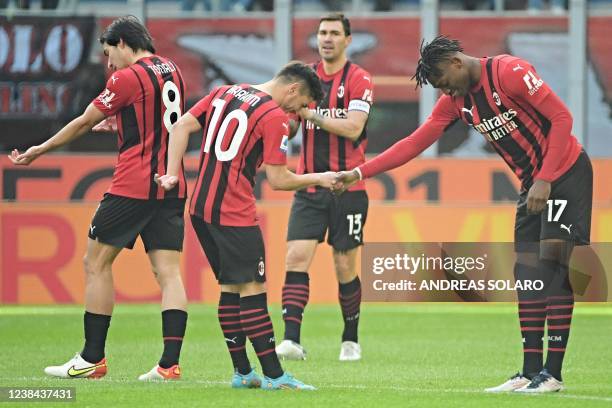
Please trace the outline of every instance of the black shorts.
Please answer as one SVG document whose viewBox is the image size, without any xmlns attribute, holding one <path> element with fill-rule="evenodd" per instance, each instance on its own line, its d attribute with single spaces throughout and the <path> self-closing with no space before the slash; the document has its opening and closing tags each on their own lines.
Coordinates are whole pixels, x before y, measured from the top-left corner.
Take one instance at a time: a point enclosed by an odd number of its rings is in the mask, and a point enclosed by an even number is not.
<svg viewBox="0 0 612 408">
<path fill-rule="evenodd" d="M 89 228 L 89 238 L 116 247 L 132 249 L 138 236 L 140 235 L 146 251 L 155 250 L 182 250 L 184 235 L 184 213 L 185 199 L 174 198 L 159 200 L 146 200 L 124 197 L 106 193 L 98 207 Z"/>
<path fill-rule="evenodd" d="M 193 227 L 217 280 L 221 284 L 234 284 L 249 283 L 254 281 L 262 283 L 266 281 L 265 266 L 265 248 L 260 226 L 235 227 L 211 224 L 204 221 L 199 217 L 191 215 L 191 219 Z"/>
<path fill-rule="evenodd" d="M 593 183 L 593 173 L 591 163 L 584 150 L 571 168 L 551 185 L 551 193 L 547 205 L 540 214 L 527 214 L 527 191 L 521 192 L 517 206 L 515 225 L 515 247 L 517 251 L 528 251 L 529 243 L 533 243 L 548 239 L 559 239 L 571 242 L 575 245 L 589 245 L 590 239 Z"/>
<path fill-rule="evenodd" d="M 308 193 L 304 191 L 298 191 L 295 195 L 290 214 L 287 237 L 287 241 L 298 240 L 316 240 L 323 243 L 327 231 L 328 235 L 327 243 L 338 251 L 347 251 L 363 244 L 363 229 L 367 216 L 369 199 L 365 191 L 346 192 L 337 196 L 328 191 L 320 191 L 313 193 Z"/>
</svg>

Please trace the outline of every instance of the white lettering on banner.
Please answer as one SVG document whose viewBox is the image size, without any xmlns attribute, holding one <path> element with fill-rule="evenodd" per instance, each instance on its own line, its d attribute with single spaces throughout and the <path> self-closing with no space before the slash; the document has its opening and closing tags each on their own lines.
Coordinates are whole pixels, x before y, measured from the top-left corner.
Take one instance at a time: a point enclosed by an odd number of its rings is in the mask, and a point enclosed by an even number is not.
<svg viewBox="0 0 612 408">
<path fill-rule="evenodd" d="M 57 24 L 47 31 L 45 26 L 40 32 L 42 38 L 38 39 L 38 27 L 33 24 L 15 24 L 7 31 L 6 27 L 0 27 L 0 69 L 11 74 L 27 74 L 40 73 L 46 67 L 57 73 L 67 73 L 73 71 L 80 64 L 84 51 L 84 40 L 82 34 L 78 28 L 71 24 Z M 4 64 L 12 60 L 10 67 Z M 33 48 L 41 42 L 40 48 Z"/>
<path fill-rule="evenodd" d="M 5 115 L 32 115 L 48 117 L 55 116 L 64 110 L 66 105 L 70 102 L 70 91 L 67 84 L 55 82 L 24 82 L 16 84 L 12 82 L 0 82 L 0 116 Z"/>
<path fill-rule="evenodd" d="M 11 73 L 27 72 L 29 67 L 30 56 L 32 26 L 21 25 L 17 25 L 13 27 L 14 44 L 13 49 L 13 63 L 10 69 Z M 33 68 L 30 72 L 37 72 L 35 67 L 36 63 L 36 58 L 32 64 Z"/>
<path fill-rule="evenodd" d="M 74 70 L 79 64 L 83 50 L 83 40 L 80 32 L 75 26 L 68 24 L 64 26 L 55 26 L 49 33 L 44 50 L 44 56 L 49 66 L 55 71 L 65 73 Z M 62 48 L 65 48 L 65 58 L 62 58 Z"/>
<path fill-rule="evenodd" d="M 9 39 L 8 35 L 2 26 L 0 26 L 0 69 L 5 64 L 9 54 Z"/>
</svg>

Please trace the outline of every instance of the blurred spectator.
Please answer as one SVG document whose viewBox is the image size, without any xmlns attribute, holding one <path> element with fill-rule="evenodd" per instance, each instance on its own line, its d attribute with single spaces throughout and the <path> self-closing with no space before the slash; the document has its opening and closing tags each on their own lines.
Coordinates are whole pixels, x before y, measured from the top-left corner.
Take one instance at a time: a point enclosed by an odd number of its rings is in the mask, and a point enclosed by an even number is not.
<svg viewBox="0 0 612 408">
<path fill-rule="evenodd" d="M 41 0 L 41 5 L 42 9 L 56 9 L 60 0 Z M 16 3 L 17 8 L 24 9 L 30 9 L 30 0 L 15 0 L 15 5 Z M 7 8 L 10 0 L 0 0 L 0 8 Z"/>
<path fill-rule="evenodd" d="M 495 1 L 493 0 L 484 0 L 486 1 L 478 0 L 463 0 L 463 8 L 466 10 L 473 10 L 482 9 L 483 5 L 486 9 L 492 10 L 495 9 Z"/>
<path fill-rule="evenodd" d="M 343 1 L 341 0 L 322 0 L 322 3 L 326 6 L 327 10 L 332 11 L 339 11 L 343 10 Z"/>
<path fill-rule="evenodd" d="M 553 13 L 558 14 L 563 14 L 565 11 L 565 0 L 549 0 L 550 9 Z M 528 11 L 533 13 L 537 13 L 538 11 L 543 10 L 543 0 L 528 0 Z"/>
<path fill-rule="evenodd" d="M 202 0 L 204 10 L 209 11 L 221 11 L 225 12 L 230 11 L 240 11 L 251 10 L 253 5 L 253 0 L 219 0 L 216 5 L 214 0 Z M 184 11 L 192 11 L 195 7 L 198 0 L 181 0 L 181 9 Z M 213 6 L 218 5 L 218 9 L 213 10 Z"/>
<path fill-rule="evenodd" d="M 393 0 L 374 0 L 374 11 L 390 11 L 393 5 Z"/>
</svg>

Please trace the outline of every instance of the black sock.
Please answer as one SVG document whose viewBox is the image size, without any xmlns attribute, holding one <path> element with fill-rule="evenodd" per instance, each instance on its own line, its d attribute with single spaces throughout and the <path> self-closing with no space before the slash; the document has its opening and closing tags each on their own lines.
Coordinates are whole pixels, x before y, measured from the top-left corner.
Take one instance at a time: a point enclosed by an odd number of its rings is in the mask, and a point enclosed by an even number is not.
<svg viewBox="0 0 612 408">
<path fill-rule="evenodd" d="M 251 342 L 260 362 L 264 375 L 269 378 L 277 378 L 283 375 L 283 371 L 275 351 L 275 341 L 272 324 L 267 307 L 267 297 L 265 293 L 240 298 L 240 318 L 243 331 Z"/>
<path fill-rule="evenodd" d="M 85 344 L 83 349 L 80 354 L 83 359 L 88 362 L 94 364 L 100 362 L 105 356 L 104 352 L 106 339 L 110 323 L 111 317 L 110 315 L 106 315 L 91 313 L 86 311 L 84 315 L 84 322 Z"/>
<path fill-rule="evenodd" d="M 559 274 L 555 277 L 557 278 L 552 287 L 551 294 L 548 298 L 547 310 L 546 317 L 547 321 L 548 343 L 547 355 L 545 367 L 550 374 L 561 382 L 562 380 L 562 365 L 569 337 L 574 305 L 574 297 L 570 282 L 569 282 L 567 266 L 559 266 Z"/>
<path fill-rule="evenodd" d="M 517 290 L 519 322 L 521 331 L 523 348 L 523 365 L 522 374 L 527 378 L 531 379 L 539 373 L 543 367 L 543 340 L 546 315 L 546 290 L 550 285 L 550 280 L 551 273 L 536 261 L 534 265 L 527 263 L 532 262 L 528 256 L 526 260 L 516 262 L 514 268 L 514 277 L 516 281 L 524 281 L 543 280 L 545 290 Z"/>
<path fill-rule="evenodd" d="M 186 311 L 175 309 L 162 311 L 162 329 L 164 345 L 164 348 L 162 356 L 159 362 L 159 366 L 163 368 L 169 368 L 179 363 L 179 359 L 188 316 Z"/>
<path fill-rule="evenodd" d="M 218 312 L 218 318 L 232 361 L 235 370 L 241 374 L 245 375 L 251 373 L 251 367 L 247 356 L 246 347 L 246 337 L 243 332 L 240 320 L 240 297 L 239 293 L 222 292 L 219 299 Z"/>
<path fill-rule="evenodd" d="M 339 299 L 344 322 L 344 328 L 342 336 L 342 341 L 349 341 L 358 342 L 358 328 L 360 312 L 361 296 L 361 283 L 358 275 L 353 281 L 343 284 L 339 284 Z"/>
<path fill-rule="evenodd" d="M 300 332 L 303 315 L 304 310 L 307 304 L 309 296 L 309 275 L 304 272 L 287 271 L 286 276 L 285 283 L 282 289 L 282 314 L 285 325 L 285 331 L 284 338 L 300 344 Z"/>
<path fill-rule="evenodd" d="M 543 339 L 546 316 L 546 299 L 535 300 L 519 301 L 518 313 L 523 343 L 523 375 L 528 378 L 531 379 L 541 371 L 543 366 Z"/>
</svg>

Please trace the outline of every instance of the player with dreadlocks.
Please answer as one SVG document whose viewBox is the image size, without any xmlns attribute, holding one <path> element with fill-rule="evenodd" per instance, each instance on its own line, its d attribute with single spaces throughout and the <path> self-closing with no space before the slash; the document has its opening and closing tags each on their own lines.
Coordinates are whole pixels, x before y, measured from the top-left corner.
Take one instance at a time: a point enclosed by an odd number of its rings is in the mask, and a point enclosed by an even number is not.
<svg viewBox="0 0 612 408">
<path fill-rule="evenodd" d="M 523 344 L 523 369 L 500 386 L 486 389 L 490 392 L 516 391 L 525 392 L 543 392 L 560 391 L 563 387 L 561 370 L 570 330 L 574 300 L 573 291 L 568 278 L 568 263 L 574 246 L 589 244 L 592 200 L 592 170 L 589 158 L 571 132 L 572 118 L 568 108 L 540 77 L 529 62 L 511 55 L 477 58 L 464 54 L 459 41 L 441 35 L 429 43 L 421 42 L 420 57 L 414 78 L 419 86 L 430 84 L 443 92 L 430 116 L 416 131 L 373 159 L 349 171 L 338 173 L 338 179 L 347 185 L 395 168 L 411 160 L 439 139 L 448 126 L 460 119 L 482 134 L 518 177 L 521 185 L 515 220 L 515 250 L 517 255 L 513 273 L 517 280 L 543 280 L 545 286 L 543 291 L 518 291 L 518 311 Z M 548 330 L 548 350 L 545 364 L 543 360 L 543 340 L 545 324 Z"/>
</svg>

